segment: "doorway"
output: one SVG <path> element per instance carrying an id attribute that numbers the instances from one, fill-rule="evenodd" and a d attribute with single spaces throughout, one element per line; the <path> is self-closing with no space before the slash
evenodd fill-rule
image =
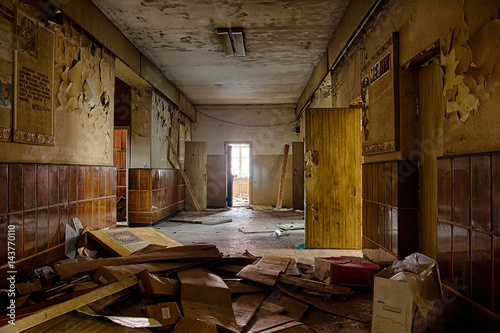
<path id="1" fill-rule="evenodd" d="M 127 166 L 128 156 L 128 129 L 120 128 L 114 128 L 113 153 L 113 164 L 117 169 L 116 192 L 117 190 L 116 197 L 117 198 L 116 205 L 116 211 L 117 225 L 127 225 L 127 184 L 128 176 L 127 172 L 128 170 Z"/>
<path id="2" fill-rule="evenodd" d="M 227 207 L 242 207 L 250 205 L 251 197 L 251 144 L 248 142 L 232 142 L 230 143 L 226 143 L 226 162 L 227 184 Z"/>

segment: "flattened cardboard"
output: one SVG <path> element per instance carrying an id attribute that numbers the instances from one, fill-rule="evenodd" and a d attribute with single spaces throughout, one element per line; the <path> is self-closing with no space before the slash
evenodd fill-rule
<path id="1" fill-rule="evenodd" d="M 84 306 L 77 309 L 78 312 L 93 317 L 101 317 L 106 318 L 110 320 L 119 325 L 131 328 L 147 328 L 162 327 L 163 325 L 155 319 L 151 318 L 139 317 L 113 316 L 102 316 L 98 314 L 89 307 L 88 306 Z"/>
<path id="2" fill-rule="evenodd" d="M 182 309 L 185 317 L 197 318 L 208 323 L 220 326 L 232 332 L 239 332 L 236 322 L 233 310 L 230 290 L 221 278 L 207 270 L 199 267 L 189 269 L 178 272 L 178 276 L 181 283 L 181 297 Z"/>
<path id="3" fill-rule="evenodd" d="M 139 228 L 126 228 L 112 229 L 89 231 L 89 236 L 95 240 L 104 247 L 113 253 L 120 256 L 127 256 L 151 244 L 161 245 L 167 247 L 181 246 L 181 243 L 169 237 L 152 227 L 141 227 Z"/>
<path id="4" fill-rule="evenodd" d="M 146 306 L 145 310 L 147 317 L 156 319 L 159 322 L 164 326 L 169 326 L 174 325 L 180 320 L 182 316 L 179 308 L 176 302 L 166 302 L 164 303 L 159 303 L 154 305 Z"/>
<path id="5" fill-rule="evenodd" d="M 274 286 L 281 272 L 285 272 L 287 269 L 291 260 L 290 258 L 271 256 L 265 256 L 256 262 L 252 265 L 248 265 L 241 270 L 237 275 L 237 276 L 253 281 L 272 286 Z"/>
<path id="6" fill-rule="evenodd" d="M 151 252 L 134 254 L 125 257 L 121 257 L 98 259 L 86 262 L 55 265 L 53 266 L 64 281 L 69 281 L 75 275 L 96 270 L 102 266 L 117 266 L 121 265 L 154 262 L 160 262 L 186 260 L 220 259 L 221 255 L 215 245 L 203 243 L 196 243 L 190 245 L 166 248 L 156 250 Z"/>
<path id="7" fill-rule="evenodd" d="M 260 284 L 249 281 L 243 280 L 239 281 L 235 280 L 224 280 L 224 281 L 230 290 L 231 294 L 242 294 L 249 293 L 264 292 L 273 290 L 273 287 Z"/>
<path id="8" fill-rule="evenodd" d="M 250 328 L 247 333 L 256 333 L 273 328 L 278 327 L 284 324 L 289 323 L 294 321 L 292 319 L 285 316 L 273 313 L 269 311 L 260 308 L 250 324 Z M 300 323 L 297 323 L 298 326 Z"/>
<path id="9" fill-rule="evenodd" d="M 280 313 L 285 316 L 291 318 L 295 321 L 301 321 L 304 316 L 309 309 L 309 305 L 299 301 L 285 294 L 279 290 L 275 289 L 264 301 L 261 306 L 265 306 L 266 304 L 271 302 L 285 308 L 284 312 Z"/>
<path id="10" fill-rule="evenodd" d="M 278 289 L 291 296 L 328 313 L 359 321 L 367 323 L 371 321 L 371 308 L 372 306 L 371 301 L 362 299 L 351 299 L 344 302 L 342 306 L 336 306 L 336 302 L 333 300 L 326 300 L 320 296 L 312 295 L 289 288 L 282 286 L 284 285 L 276 284 Z"/>
<path id="11" fill-rule="evenodd" d="M 160 297 L 172 295 L 180 295 L 180 282 L 177 280 L 164 277 L 149 273 L 148 271 L 143 271 L 137 275 L 139 287 L 144 296 L 148 298 Z"/>
<path id="12" fill-rule="evenodd" d="M 192 318 L 183 317 L 177 324 L 174 329 L 172 333 L 217 333 L 217 328 L 215 324 L 210 324 L 198 319 Z"/>
<path id="13" fill-rule="evenodd" d="M 266 298 L 267 294 L 265 293 L 260 293 L 256 294 L 251 294 L 239 296 L 233 303 L 233 309 L 235 316 L 237 325 L 240 331 L 247 325 L 258 309 L 264 299 Z"/>

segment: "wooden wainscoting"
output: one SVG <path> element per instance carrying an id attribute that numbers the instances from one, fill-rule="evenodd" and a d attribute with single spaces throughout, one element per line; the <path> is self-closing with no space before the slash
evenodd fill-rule
<path id="1" fill-rule="evenodd" d="M 390 263 L 397 259 L 401 259 L 410 254 L 418 251 L 418 162 L 406 160 L 362 164 L 363 197 L 363 253 L 372 260 L 383 263 Z"/>
<path id="2" fill-rule="evenodd" d="M 175 169 L 129 169 L 129 225 L 150 225 L 183 209 L 185 205 L 185 184 L 179 170 Z"/>
<path id="3" fill-rule="evenodd" d="M 440 269 L 442 282 L 456 291 L 491 311 L 500 315 L 500 153 L 489 153 L 477 155 L 438 158 L 438 209 L 437 232 L 437 258 Z"/>
<path id="4" fill-rule="evenodd" d="M 107 166 L 60 165 L 52 164 L 0 164 L 0 244 L 7 244 L 7 231 L 9 227 L 15 230 L 16 268 L 19 277 L 26 273 L 30 269 L 45 265 L 55 260 L 64 258 L 65 224 L 71 224 L 72 217 L 78 217 L 83 225 L 95 229 L 99 229 L 116 225 L 116 168 Z M 0 271 L 4 271 L 6 267 L 7 255 L 6 245 L 0 252 Z"/>

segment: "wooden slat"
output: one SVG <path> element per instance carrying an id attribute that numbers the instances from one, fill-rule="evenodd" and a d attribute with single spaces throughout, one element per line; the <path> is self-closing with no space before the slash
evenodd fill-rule
<path id="1" fill-rule="evenodd" d="M 292 157 L 293 179 L 293 210 L 304 210 L 304 142 L 292 142 Z"/>
<path id="2" fill-rule="evenodd" d="M 288 158 L 289 146 L 287 143 L 284 148 L 283 160 L 281 174 L 278 191 L 278 196 L 277 201 L 276 208 L 279 209 L 282 207 L 283 196 L 283 192 L 285 184 L 284 185 L 285 181 L 287 162 Z"/>
<path id="3" fill-rule="evenodd" d="M 24 318 L 16 320 L 15 325 L 8 324 L 2 328 L 2 332 L 8 333 L 11 332 L 18 332 L 35 326 L 39 324 L 76 309 L 80 307 L 132 286 L 137 284 L 137 279 L 135 276 L 128 279 L 107 285 L 80 296 L 75 297 L 65 302 L 48 307 L 49 308 L 42 309 Z"/>
<path id="4" fill-rule="evenodd" d="M 312 176 L 306 177 L 305 240 L 305 248 L 316 248 L 361 249 L 361 136 L 359 124 L 360 120 L 359 109 L 307 109 L 306 114 L 306 152 L 312 152 L 318 155 L 316 162 L 310 163 L 312 169 L 306 173 Z"/>
<path id="5" fill-rule="evenodd" d="M 202 217 L 204 216 L 202 211 L 199 205 L 195 195 L 187 177 L 182 167 L 182 165 L 176 152 L 175 148 L 172 143 L 171 139 L 167 136 L 167 140 L 170 148 L 174 156 L 182 176 L 186 185 L 197 210 L 200 216 Z"/>
<path id="6" fill-rule="evenodd" d="M 196 198 L 201 210 L 205 210 L 207 207 L 207 184 L 206 180 L 207 172 L 207 142 L 192 142 L 185 142 L 185 168 L 186 176 L 190 179 L 190 183 L 195 194 Z M 196 208 L 193 202 L 189 196 L 186 200 L 186 211 L 194 211 Z"/>
<path id="7" fill-rule="evenodd" d="M 353 295 L 354 293 L 351 288 L 338 285 L 330 284 L 294 277 L 288 276 L 282 274 L 278 277 L 278 281 L 285 284 L 292 285 L 303 288 L 311 290 L 323 292 L 331 294 L 338 298 L 345 301 L 348 297 Z"/>

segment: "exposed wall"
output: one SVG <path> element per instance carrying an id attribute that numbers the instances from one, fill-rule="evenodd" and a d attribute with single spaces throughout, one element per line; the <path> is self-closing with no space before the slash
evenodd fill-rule
<path id="1" fill-rule="evenodd" d="M 131 168 L 139 168 L 149 166 L 151 165 L 151 97 L 152 93 L 150 88 L 133 88 L 131 96 L 132 101 L 131 120 Z"/>
<path id="2" fill-rule="evenodd" d="M 209 158 L 208 173 L 208 205 L 218 205 L 225 200 L 226 191 L 224 187 L 225 177 L 225 169 L 215 171 L 212 167 L 225 168 L 224 151 L 224 142 L 236 142 L 240 141 L 251 142 L 252 146 L 252 193 L 251 203 L 263 205 L 276 205 L 278 189 L 283 157 L 284 146 L 298 140 L 298 135 L 294 134 L 295 122 L 295 105 L 283 104 L 285 105 L 243 105 L 239 106 L 229 105 L 197 106 L 198 114 L 198 120 L 193 126 L 193 141 L 207 141 Z M 291 156 L 289 156 L 283 203 L 283 207 L 292 207 L 292 185 Z"/>
<path id="3" fill-rule="evenodd" d="M 87 34 L 68 20 L 64 18 L 64 23 L 60 25 L 54 23 L 49 26 L 56 32 L 55 37 L 56 41 L 54 75 L 54 93 L 53 126 L 54 146 L 31 145 L 7 142 L 0 142 L 1 157 L 3 162 L 31 162 L 69 164 L 100 165 L 111 166 L 113 162 L 112 145 L 113 135 L 114 83 L 115 79 L 114 70 L 114 57 L 105 49 L 91 40 Z"/>

